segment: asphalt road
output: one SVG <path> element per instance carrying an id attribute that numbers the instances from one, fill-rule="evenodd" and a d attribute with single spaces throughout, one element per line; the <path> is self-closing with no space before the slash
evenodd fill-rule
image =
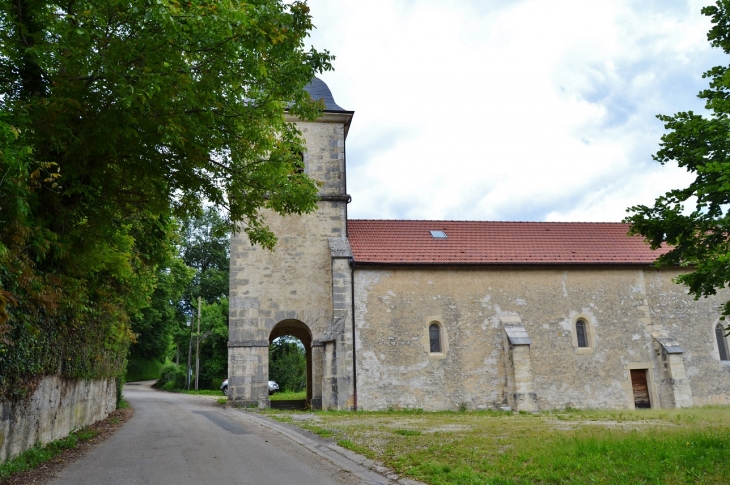
<path id="1" fill-rule="evenodd" d="M 145 384 L 125 385 L 124 395 L 136 411 L 133 418 L 111 437 L 92 450 L 82 459 L 66 467 L 51 484 L 55 485 L 110 484 L 173 484 L 177 485 L 248 484 L 324 485 L 378 483 L 361 470 L 348 466 L 347 462 L 335 464 L 316 453 L 314 449 L 287 437 L 237 410 L 225 409 L 215 403 L 215 399 L 207 396 L 193 396 L 155 391 Z"/>

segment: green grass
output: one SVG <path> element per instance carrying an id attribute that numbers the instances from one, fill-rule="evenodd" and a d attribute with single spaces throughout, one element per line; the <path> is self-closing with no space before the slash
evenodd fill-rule
<path id="1" fill-rule="evenodd" d="M 316 412 L 311 420 L 289 422 L 336 441 L 339 445 L 383 463 L 400 474 L 434 485 L 459 484 L 575 484 L 594 483 L 617 484 L 730 484 L 730 407 L 706 407 L 680 410 L 614 411 L 582 411 L 574 410 L 528 414 L 495 411 L 426 413 L 420 410 L 373 412 Z M 284 411 L 277 411 L 281 421 L 288 416 Z"/>
<path id="2" fill-rule="evenodd" d="M 159 360 L 153 359 L 146 359 L 139 357 L 133 356 L 128 359 L 127 369 L 126 382 L 130 382 L 150 380 L 160 379 L 162 364 Z"/>
<path id="3" fill-rule="evenodd" d="M 207 390 L 203 389 L 197 390 L 175 389 L 170 392 L 176 392 L 193 395 L 219 396 L 223 395 L 222 391 L 218 390 Z"/>
<path id="4" fill-rule="evenodd" d="M 320 436 L 320 437 L 327 438 L 334 436 L 336 433 L 331 430 L 323 428 L 313 427 L 312 426 L 311 431 L 314 433 Z"/>
<path id="5" fill-rule="evenodd" d="M 228 400 L 228 398 L 227 397 L 223 397 L 216 400 L 217 403 L 223 405 L 227 404 Z"/>
<path id="6" fill-rule="evenodd" d="M 44 462 L 48 461 L 62 453 L 64 450 L 75 448 L 79 442 L 85 441 L 94 437 L 99 433 L 84 428 L 71 433 L 65 438 L 54 441 L 44 446 L 39 445 L 24 452 L 7 462 L 0 465 L 0 479 L 4 479 L 21 472 L 36 468 Z"/>
<path id="7" fill-rule="evenodd" d="M 336 443 L 341 447 L 346 448 L 356 453 L 363 455 L 368 455 L 369 451 L 366 447 L 359 445 L 349 440 L 341 440 Z"/>
<path id="8" fill-rule="evenodd" d="M 305 391 L 295 392 L 277 392 L 269 396 L 270 401 L 291 400 L 299 400 L 306 399 L 306 389 Z"/>

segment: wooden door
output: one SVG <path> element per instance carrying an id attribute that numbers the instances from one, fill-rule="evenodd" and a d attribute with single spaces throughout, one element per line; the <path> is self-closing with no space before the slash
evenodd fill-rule
<path id="1" fill-rule="evenodd" d="M 651 408 L 647 379 L 647 369 L 631 369 L 631 379 L 633 391 L 635 408 L 638 409 L 647 409 Z"/>

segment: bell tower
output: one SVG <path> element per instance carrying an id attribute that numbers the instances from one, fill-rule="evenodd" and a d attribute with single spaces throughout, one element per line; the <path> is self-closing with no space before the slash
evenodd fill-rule
<path id="1" fill-rule="evenodd" d="M 346 242 L 348 194 L 346 188 L 345 141 L 354 112 L 345 110 L 336 104 L 327 85 L 317 77 L 306 87 L 312 99 L 324 101 L 325 109 L 319 120 L 307 122 L 291 118 L 303 135 L 307 149 L 303 155 L 306 173 L 320 184 L 318 209 L 311 214 L 284 216 L 271 212 L 266 214 L 267 225 L 277 235 L 278 243 L 272 252 L 250 244 L 244 233 L 232 237 L 230 249 L 229 347 L 229 399 L 242 406 L 268 407 L 268 347 L 275 337 L 291 335 L 300 339 L 305 347 L 307 360 L 307 404 L 313 409 L 322 409 L 325 394 L 324 408 L 340 407 L 337 403 L 346 402 L 353 391 L 346 364 L 344 346 L 352 341 L 345 336 L 343 315 L 351 294 L 343 295 L 343 278 L 341 257 L 335 260 L 331 248 L 334 243 L 339 254 L 347 256 L 349 247 Z M 333 364 L 325 358 L 325 345 L 334 338 L 340 341 L 339 371 L 332 375 Z"/>

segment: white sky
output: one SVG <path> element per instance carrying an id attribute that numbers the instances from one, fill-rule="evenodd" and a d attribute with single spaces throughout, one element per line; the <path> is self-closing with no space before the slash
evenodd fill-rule
<path id="1" fill-rule="evenodd" d="M 354 198 L 349 207 L 349 218 L 559 221 L 621 221 L 628 205 L 651 204 L 655 197 L 674 187 L 686 186 L 692 178 L 683 170 L 658 164 L 650 156 L 657 151 L 663 127 L 655 115 L 703 109 L 695 95 L 708 84 L 700 75 L 711 66 L 728 63 L 719 50 L 710 48 L 706 35 L 711 23 L 699 10 L 711 0 L 510 0 L 308 0 L 316 27 L 310 43 L 336 55 L 335 70 L 322 76 L 340 107 L 356 111 L 347 141 L 348 191 Z"/>

